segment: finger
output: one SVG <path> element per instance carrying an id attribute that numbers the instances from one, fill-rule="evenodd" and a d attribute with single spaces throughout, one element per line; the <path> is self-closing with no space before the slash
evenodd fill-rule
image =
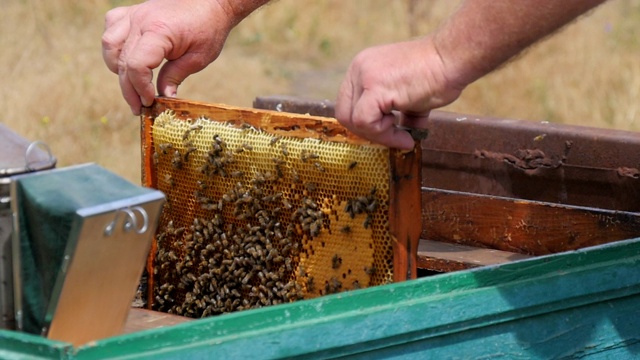
<path id="1" fill-rule="evenodd" d="M 118 73 L 119 77 L 120 86 L 122 94 L 125 100 L 129 105 L 133 114 L 137 116 L 141 114 L 141 108 L 142 104 L 139 96 L 129 80 L 126 68 Z"/>
<path id="2" fill-rule="evenodd" d="M 202 56 L 199 54 L 192 54 L 188 53 L 177 59 L 166 62 L 162 67 L 158 75 L 157 84 L 158 93 L 163 96 L 173 97 L 177 97 L 177 87 L 189 76 L 204 69 L 208 64 L 207 62 L 202 60 Z"/>
<path id="3" fill-rule="evenodd" d="M 386 130 L 380 132 L 372 133 L 363 133 L 362 136 L 376 143 L 390 147 L 405 150 L 412 150 L 415 144 L 411 134 L 405 129 L 396 126 L 397 119 L 394 114 L 384 114 L 381 118 L 376 121 Z"/>
<path id="4" fill-rule="evenodd" d="M 394 148 L 405 149 L 412 149 L 414 145 L 413 140 L 408 132 L 397 128 L 395 125 L 397 120 L 395 115 L 391 113 L 390 105 L 386 105 L 379 102 L 372 92 L 364 91 L 357 103 L 354 109 L 352 119 L 353 131 L 357 134 L 374 142 Z"/>
<path id="5" fill-rule="evenodd" d="M 127 43 L 121 57 L 126 59 L 123 66 L 126 68 L 126 82 L 128 82 L 135 93 L 139 96 L 142 106 L 150 106 L 153 102 L 155 95 L 155 88 L 152 82 L 153 78 L 153 74 L 152 70 L 158 67 L 165 58 L 165 54 L 171 51 L 172 45 L 166 36 L 152 32 L 146 32 L 138 39 Z"/>
<path id="6" fill-rule="evenodd" d="M 105 22 L 105 30 L 102 36 L 102 53 L 103 59 L 108 68 L 114 73 L 118 73 L 118 61 L 123 46 L 129 34 L 130 28 L 130 24 L 127 18 L 125 16 L 127 11 L 121 11 L 120 13 L 114 14 L 108 13 Z M 116 10 L 121 9 L 125 10 L 124 8 L 113 9 Z"/>
<path id="7" fill-rule="evenodd" d="M 130 12 L 135 6 L 135 5 L 131 7 L 118 7 L 108 11 L 105 16 L 105 29 L 109 27 L 115 23 L 118 22 L 127 16 Z"/>
<path id="8" fill-rule="evenodd" d="M 352 84 L 349 78 L 345 78 L 341 84 L 338 92 L 338 96 L 336 100 L 334 115 L 338 121 L 348 128 L 347 124 L 350 124 L 353 110 L 353 105 L 352 101 L 353 97 L 353 89 Z"/>

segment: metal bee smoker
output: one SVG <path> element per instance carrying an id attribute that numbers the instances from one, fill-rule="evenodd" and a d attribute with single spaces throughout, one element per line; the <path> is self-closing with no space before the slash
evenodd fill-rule
<path id="1" fill-rule="evenodd" d="M 14 304 L 16 329 L 57 340 L 70 342 L 76 346 L 119 334 L 123 329 L 149 249 L 151 240 L 164 199 L 164 193 L 136 185 L 95 164 L 83 164 L 63 168 L 13 176 L 10 187 L 13 228 L 11 239 L 13 263 Z"/>
<path id="2" fill-rule="evenodd" d="M 12 221 L 10 191 L 11 176 L 39 171 L 55 167 L 56 159 L 52 155 L 48 147 L 40 141 L 30 142 L 0 123 L 0 329 L 14 329 L 15 325 L 12 272 L 12 249 L 11 245 Z"/>

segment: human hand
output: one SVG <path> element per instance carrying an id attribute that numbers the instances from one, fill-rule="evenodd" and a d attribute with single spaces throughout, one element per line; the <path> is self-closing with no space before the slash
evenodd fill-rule
<path id="1" fill-rule="evenodd" d="M 116 8 L 108 12 L 105 19 L 105 30 L 102 37 L 102 49 L 104 61 L 109 69 L 118 75 L 123 96 L 129 105 L 134 115 L 141 114 L 141 106 L 150 106 L 154 99 L 153 70 L 167 60 L 159 72 L 157 80 L 157 90 L 160 95 L 175 97 L 177 93 L 177 87 L 190 75 L 203 69 L 217 58 L 231 29 L 239 20 L 217 1 L 210 0 L 188 1 L 166 0 L 151 0 L 134 6 Z"/>
<path id="2" fill-rule="evenodd" d="M 409 133 L 395 125 L 419 128 L 427 118 L 431 109 L 447 105 L 457 99 L 465 86 L 451 81 L 447 76 L 446 67 L 432 43 L 430 37 L 416 40 L 373 47 L 363 50 L 353 60 L 341 85 L 336 103 L 336 118 L 346 127 L 359 136 L 390 147 L 402 149 L 413 149 L 414 141 Z"/>

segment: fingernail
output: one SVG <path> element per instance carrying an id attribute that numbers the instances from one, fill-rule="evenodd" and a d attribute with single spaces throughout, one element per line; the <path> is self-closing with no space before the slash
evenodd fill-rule
<path id="1" fill-rule="evenodd" d="M 177 97 L 177 92 L 175 91 L 173 91 L 169 93 L 168 97 L 175 98 Z"/>

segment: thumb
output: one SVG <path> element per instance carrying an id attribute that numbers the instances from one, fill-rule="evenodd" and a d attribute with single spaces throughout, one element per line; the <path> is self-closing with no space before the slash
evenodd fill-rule
<path id="1" fill-rule="evenodd" d="M 160 70 L 157 81 L 157 89 L 160 96 L 175 97 L 177 96 L 177 88 L 186 78 L 192 74 L 200 71 L 205 68 L 207 64 L 203 64 L 195 59 L 192 55 L 187 54 L 177 59 L 167 61 Z"/>

